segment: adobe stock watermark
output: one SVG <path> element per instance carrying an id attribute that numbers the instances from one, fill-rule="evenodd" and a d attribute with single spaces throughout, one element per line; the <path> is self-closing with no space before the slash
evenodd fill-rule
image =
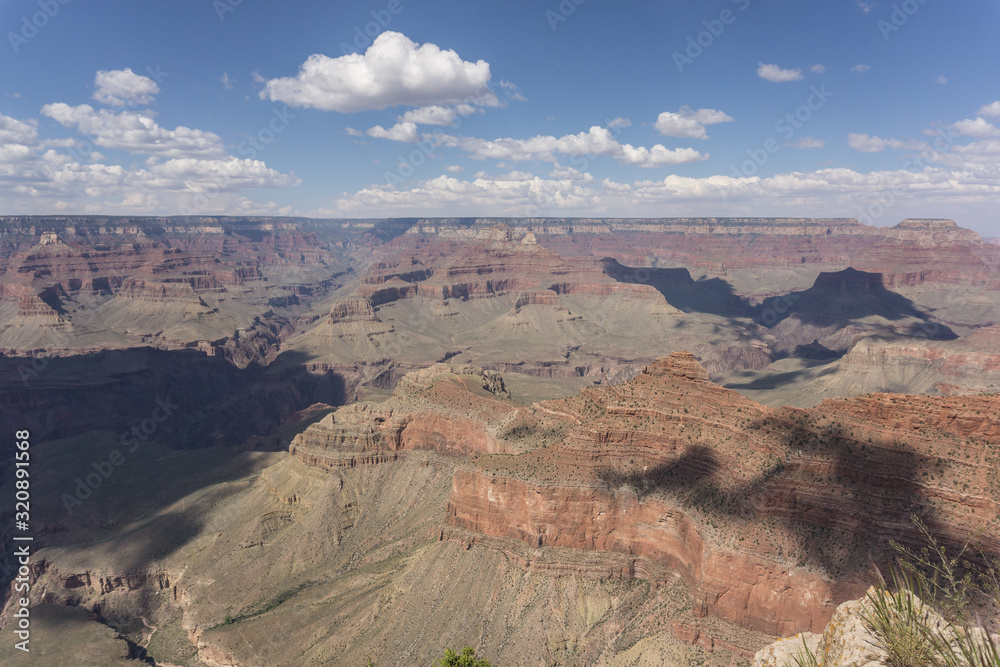
<path id="1" fill-rule="evenodd" d="M 587 315 L 590 322 L 603 327 L 606 320 L 623 301 L 612 293 L 602 299 L 599 305 L 595 308 L 588 310 Z M 648 285 L 651 281 L 654 267 L 622 267 L 628 269 L 626 273 L 613 278 L 620 284 Z M 565 333 L 561 341 L 555 344 L 558 349 L 562 349 L 564 356 L 568 357 L 569 353 L 583 345 L 588 341 L 585 331 L 581 330 L 574 332 L 570 330 Z M 562 294 L 566 292 L 556 292 Z"/>
<path id="2" fill-rule="evenodd" d="M 686 40 L 686 46 L 683 53 L 675 50 L 672 54 L 672 58 L 679 73 L 683 73 L 684 67 L 692 64 L 703 55 L 706 49 L 710 48 L 723 33 L 727 27 L 735 22 L 738 14 L 729 8 L 721 10 L 717 18 L 704 20 L 702 24 L 705 29 L 693 35 L 689 35 Z M 751 5 L 751 0 L 730 0 L 733 4 L 737 5 L 741 12 L 746 10 Z"/>
<path id="3" fill-rule="evenodd" d="M 557 201 L 561 192 L 551 186 L 550 181 L 541 180 L 538 189 L 530 191 L 530 201 L 524 207 L 522 217 L 531 218 L 540 217 L 544 207 L 552 206 Z M 568 161 L 571 167 L 584 174 L 589 167 L 599 156 L 594 153 L 571 156 Z M 616 122 L 611 119 L 606 118 L 604 127 L 611 132 L 615 140 L 619 140 L 622 133 L 623 124 Z"/>
<path id="4" fill-rule="evenodd" d="M 444 143 L 447 135 L 439 129 L 435 129 L 430 135 L 425 135 L 426 138 L 414 143 L 415 148 L 406 155 L 400 154 L 397 158 L 396 171 L 385 170 L 384 175 L 387 185 L 394 186 L 403 183 L 414 175 L 419 167 L 436 155 L 436 149 Z"/>
<path id="5" fill-rule="evenodd" d="M 732 168 L 732 174 L 734 178 L 747 177 L 753 176 L 759 168 L 765 165 L 773 155 L 780 151 L 803 126 L 811 120 L 815 112 L 821 109 L 834 94 L 824 84 L 819 87 L 811 86 L 809 95 L 804 103 L 775 123 L 774 129 L 786 143 L 779 143 L 779 138 L 772 136 L 765 140 L 760 148 L 746 150 L 749 159 L 738 166 L 734 164 Z"/>
<path id="6" fill-rule="evenodd" d="M 237 147 L 239 155 L 250 160 L 255 160 L 259 151 L 264 151 L 266 147 L 274 142 L 279 134 L 285 130 L 297 116 L 290 113 L 287 107 L 282 110 L 272 108 L 272 118 L 259 129 L 256 134 L 251 136 Z"/>
<path id="7" fill-rule="evenodd" d="M 570 16 L 574 14 L 578 7 L 586 2 L 586 0 L 561 0 L 556 8 L 558 11 L 550 10 L 546 10 L 544 15 L 550 26 L 552 31 L 556 31 L 561 23 L 567 21 Z"/>
<path id="8" fill-rule="evenodd" d="M 949 148 L 953 146 L 961 135 L 956 133 L 951 126 L 937 130 L 934 142 L 922 150 L 920 154 L 905 161 L 902 166 L 904 170 L 918 173 L 928 168 L 930 162 L 939 161 Z M 856 215 L 857 219 L 869 225 L 874 225 L 876 220 L 885 215 L 888 211 L 905 193 L 905 185 L 898 180 L 892 180 L 887 186 L 877 191 L 874 195 L 875 201 L 862 208 Z"/>
<path id="9" fill-rule="evenodd" d="M 286 106 L 284 109 L 272 108 L 271 118 L 245 140 L 240 143 L 236 150 L 240 156 L 249 160 L 256 160 L 259 153 L 265 151 L 268 146 L 276 141 L 278 136 L 286 129 L 298 115 L 291 114 Z M 189 204 L 181 203 L 179 207 L 179 215 L 195 215 L 204 213 L 222 193 L 230 190 L 234 178 L 227 172 L 213 177 L 210 181 L 203 186 L 205 190 L 194 194 Z"/>
<path id="10" fill-rule="evenodd" d="M 113 449 L 106 458 L 92 461 L 84 476 L 75 478 L 76 485 L 73 494 L 63 493 L 60 499 L 69 515 L 73 514 L 74 507 L 82 506 L 85 501 L 112 476 L 117 469 L 125 464 L 127 456 L 119 449 Z M 129 454 L 133 453 L 156 433 L 160 425 L 171 417 L 179 406 L 169 396 L 165 399 L 157 399 L 156 405 L 149 417 L 133 424 L 128 431 L 121 434 L 119 441 Z"/>
<path id="11" fill-rule="evenodd" d="M 911 337 L 915 338 L 936 339 L 938 335 L 942 331 L 942 327 L 938 323 L 928 320 L 923 320 L 915 327 L 919 330 L 913 331 L 911 328 Z"/>
<path id="12" fill-rule="evenodd" d="M 900 30 L 909 20 L 912 16 L 916 14 L 923 5 L 926 4 L 927 0 L 905 0 L 901 3 L 892 5 L 892 11 L 889 16 L 889 20 L 881 19 L 877 22 L 877 26 L 885 41 L 888 41 L 891 35 Z"/>
<path id="13" fill-rule="evenodd" d="M 242 4 L 243 0 L 213 0 L 212 5 L 220 21 L 224 21 L 227 14 L 234 12 L 236 8 Z"/>
<path id="14" fill-rule="evenodd" d="M 754 320 L 758 325 L 762 325 L 769 328 L 782 319 L 782 315 L 791 312 L 792 308 L 801 297 L 799 293 L 792 293 L 778 297 L 768 307 L 762 310 Z"/>
<path id="15" fill-rule="evenodd" d="M 62 6 L 68 5 L 71 0 L 38 0 L 39 11 L 33 13 L 30 17 L 26 15 L 22 16 L 20 31 L 17 33 L 10 31 L 7 35 L 8 40 L 15 54 L 19 53 L 20 49 L 30 41 L 58 15 Z"/>
<path id="16" fill-rule="evenodd" d="M 384 177 L 387 185 L 394 186 L 401 184 L 413 176 L 420 167 L 435 156 L 437 148 L 442 145 L 453 146 L 455 142 L 455 138 L 436 127 L 431 133 L 423 135 L 423 139 L 412 144 L 417 147 L 407 155 L 400 154 L 397 159 L 396 171 L 385 170 Z M 452 130 L 460 128 L 466 118 L 491 101 L 496 99 L 494 94 L 486 84 L 481 84 L 474 93 L 455 106 L 457 113 L 451 126 Z"/>
<path id="17" fill-rule="evenodd" d="M 354 38 L 351 44 L 342 41 L 340 45 L 342 55 L 348 55 L 360 51 L 364 51 L 373 44 L 376 37 L 388 28 L 394 17 L 400 15 L 405 8 L 402 0 L 388 0 L 384 9 L 370 11 L 373 20 L 367 22 L 363 26 L 354 26 Z"/>
<path id="18" fill-rule="evenodd" d="M 33 350 L 30 352 L 31 356 L 31 360 L 29 364 L 19 364 L 17 370 L 20 377 L 26 387 L 32 378 L 37 376 L 46 369 L 49 363 L 49 355 L 44 354 L 46 350 Z"/>

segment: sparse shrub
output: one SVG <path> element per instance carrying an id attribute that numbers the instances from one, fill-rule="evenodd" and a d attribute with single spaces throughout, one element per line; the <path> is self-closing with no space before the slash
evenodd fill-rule
<path id="1" fill-rule="evenodd" d="M 901 569 L 894 569 L 892 573 L 893 591 L 879 574 L 879 584 L 867 597 L 868 606 L 862 613 L 862 618 L 876 638 L 878 644 L 888 655 L 888 664 L 894 667 L 921 667 L 933 665 L 933 649 L 926 629 L 932 622 L 929 608 L 915 594 L 913 589 L 920 587 L 916 580 L 909 578 Z"/>
<path id="2" fill-rule="evenodd" d="M 467 646 L 462 649 L 461 654 L 456 654 L 452 649 L 446 649 L 444 657 L 440 659 L 435 663 L 434 667 L 492 667 L 488 661 L 476 658 L 475 650 Z"/>
<path id="3" fill-rule="evenodd" d="M 912 519 L 929 544 L 918 552 L 893 543 L 898 556 L 891 573 L 891 585 L 877 572 L 877 585 L 867 599 L 870 609 L 862 617 L 889 657 L 889 665 L 901 667 L 1000 667 L 1000 646 L 991 635 L 972 626 L 982 624 L 981 619 L 973 612 L 975 604 L 986 600 L 995 613 L 1000 605 L 1000 563 L 980 552 L 974 559 L 968 542 L 953 554 L 937 541 L 918 518 Z M 932 606 L 944 616 L 942 621 L 931 610 Z"/>
<path id="4" fill-rule="evenodd" d="M 792 658 L 795 662 L 795 667 L 819 667 L 819 661 L 815 654 L 812 652 L 807 643 L 804 635 L 802 635 L 802 640 L 803 648 Z M 786 663 L 786 667 L 793 667 L 791 666 Z"/>

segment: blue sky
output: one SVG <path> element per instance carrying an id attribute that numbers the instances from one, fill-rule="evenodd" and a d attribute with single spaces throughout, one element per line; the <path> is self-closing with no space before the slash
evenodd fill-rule
<path id="1" fill-rule="evenodd" d="M 320 217 L 440 216 L 837 216 L 887 226 L 907 217 L 949 217 L 988 236 L 1000 236 L 1000 4 L 992 0 L 946 3 L 942 0 L 873 1 L 841 0 L 680 0 L 672 2 L 383 0 L 347 3 L 244 0 L 102 1 L 99 11 L 82 0 L 3 0 L 0 17 L 0 213 L 209 214 L 306 215 Z"/>

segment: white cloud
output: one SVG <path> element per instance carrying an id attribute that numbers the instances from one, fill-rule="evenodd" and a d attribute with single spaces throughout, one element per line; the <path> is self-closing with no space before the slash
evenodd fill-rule
<path id="1" fill-rule="evenodd" d="M 493 140 L 463 137 L 458 139 L 457 145 L 476 159 L 519 160 L 539 159 L 551 161 L 555 161 L 555 155 L 559 153 L 574 156 L 590 154 L 601 155 L 614 155 L 620 153 L 621 147 L 606 128 L 592 126 L 589 131 L 556 138 L 550 135 L 540 135 L 526 139 L 504 138 Z"/>
<path id="2" fill-rule="evenodd" d="M 662 135 L 675 137 L 705 139 L 709 138 L 705 129 L 706 125 L 733 121 L 734 119 L 723 112 L 711 109 L 702 109 L 694 110 L 687 106 L 682 106 L 678 113 L 668 112 L 661 112 L 654 126 Z"/>
<path id="3" fill-rule="evenodd" d="M 224 72 L 224 73 L 220 80 L 223 85 L 224 89 L 230 89 L 230 90 L 234 88 L 235 81 L 229 77 L 228 73 Z"/>
<path id="4" fill-rule="evenodd" d="M 622 154 L 620 161 L 625 164 L 636 165 L 643 167 L 653 167 L 665 165 L 680 164 L 704 160 L 710 156 L 690 148 L 668 149 L 662 145 L 657 144 L 648 149 L 643 147 L 634 148 L 629 144 L 624 144 L 622 148 Z"/>
<path id="5" fill-rule="evenodd" d="M 451 125 L 454 121 L 459 112 L 453 107 L 445 107 L 434 105 L 406 111 L 400 118 L 400 121 L 426 125 L 445 126 Z"/>
<path id="6" fill-rule="evenodd" d="M 274 215 L 283 210 L 273 205 L 255 205 L 240 194 L 244 189 L 294 187 L 302 182 L 293 174 L 284 174 L 268 167 L 264 162 L 225 155 L 218 136 L 182 127 L 170 132 L 159 127 L 146 115 L 95 110 L 87 105 L 51 104 L 43 108 L 43 113 L 64 125 L 78 128 L 88 134 L 85 144 L 71 138 L 40 139 L 36 119 L 19 120 L 0 114 L 0 200 L 11 213 L 37 213 L 45 210 L 101 214 L 175 214 L 186 209 L 201 213 L 237 213 L 265 206 Z M 107 145 L 149 155 L 143 166 L 102 163 L 107 157 L 92 148 L 96 145 Z"/>
<path id="7" fill-rule="evenodd" d="M 810 65 L 810 72 L 818 74 L 822 74 L 826 72 L 826 66 L 821 64 Z"/>
<path id="8" fill-rule="evenodd" d="M 308 107 L 346 113 L 404 105 L 419 107 L 477 101 L 481 104 L 497 105 L 496 96 L 486 87 L 491 77 L 489 64 L 482 60 L 473 63 L 462 60 L 455 51 L 442 49 L 431 43 L 419 45 L 397 32 L 387 31 L 380 34 L 364 54 L 350 54 L 335 58 L 316 53 L 307 59 L 296 76 L 268 80 L 260 94 L 261 99 L 279 101 L 298 107 Z"/>
<path id="9" fill-rule="evenodd" d="M 464 171 L 464 168 L 458 165 L 450 165 L 446 167 L 446 171 L 450 172 L 451 173 L 458 173 Z"/>
<path id="10" fill-rule="evenodd" d="M 968 168 L 972 165 L 979 164 L 987 164 L 995 168 L 1000 161 L 1000 140 L 994 139 L 985 139 L 968 144 L 953 147 L 954 158 L 945 154 L 938 154 L 937 159 L 941 163 L 960 168 Z"/>
<path id="11" fill-rule="evenodd" d="M 802 137 L 790 146 L 794 148 L 799 149 L 806 149 L 823 148 L 825 145 L 825 140 L 817 139 L 810 137 Z"/>
<path id="12" fill-rule="evenodd" d="M 89 136 L 97 145 L 105 148 L 118 149 L 137 154 L 154 155 L 167 158 L 195 157 L 202 158 L 217 158 L 226 154 L 220 137 L 214 133 L 182 127 L 168 130 L 158 125 L 148 112 L 124 112 L 117 113 L 104 109 L 96 111 L 89 105 L 70 106 L 64 103 L 46 104 L 42 109 L 42 114 L 55 120 L 65 127 L 75 127 L 82 133 Z"/>
<path id="13" fill-rule="evenodd" d="M 922 150 L 927 148 L 927 144 L 923 142 L 915 140 L 903 141 L 895 139 L 885 139 L 875 136 L 871 136 L 866 134 L 850 133 L 848 136 L 848 144 L 850 148 L 863 152 L 869 153 L 880 152 L 887 148 L 910 150 Z"/>
<path id="14" fill-rule="evenodd" d="M 869 70 L 872 66 L 865 64 L 859 64 L 852 67 L 850 71 L 857 73 L 863 73 Z"/>
<path id="15" fill-rule="evenodd" d="M 874 7 L 874 3 L 866 2 L 862 0 L 858 0 L 857 4 L 862 11 L 866 14 L 870 13 Z"/>
<path id="16" fill-rule="evenodd" d="M 651 167 L 668 164 L 678 164 L 706 159 L 708 156 L 689 148 L 670 150 L 658 144 L 650 148 L 640 147 L 619 143 L 608 129 L 600 126 L 592 126 L 588 131 L 560 137 L 540 135 L 526 139 L 503 138 L 494 140 L 465 137 L 440 136 L 439 141 L 446 146 L 459 147 L 476 159 L 488 159 L 521 161 L 535 159 L 556 162 L 556 155 L 581 156 L 589 155 L 614 157 L 624 164 Z"/>
<path id="17" fill-rule="evenodd" d="M 562 180 L 567 179 L 575 181 L 582 181 L 586 183 L 593 182 L 594 178 L 590 173 L 581 171 L 572 167 L 564 166 L 556 162 L 549 174 L 550 178 Z"/>
<path id="18" fill-rule="evenodd" d="M 469 215 L 479 215 L 482 210 L 494 211 L 497 215 L 536 215 L 540 210 L 582 209 L 590 207 L 594 201 L 594 193 L 589 190 L 586 184 L 572 178 L 546 179 L 522 172 L 494 177 L 480 175 L 470 182 L 444 175 L 421 182 L 411 190 L 398 190 L 385 186 L 370 186 L 352 194 L 346 194 L 337 201 L 336 211 L 338 215 L 375 210 L 396 215 L 408 210 L 442 210 Z"/>
<path id="19" fill-rule="evenodd" d="M 32 146 L 36 144 L 38 139 L 37 132 L 37 123 L 26 122 L 0 114 L 0 147 L 8 145 L 21 145 Z"/>
<path id="20" fill-rule="evenodd" d="M 248 188 L 271 188 L 298 185 L 301 180 L 293 175 L 282 174 L 266 166 L 264 162 L 228 156 L 218 160 L 205 160 L 190 158 L 171 159 L 159 164 L 152 165 L 149 169 L 138 172 L 135 176 L 148 187 L 156 187 L 174 191 L 191 193 L 224 191 L 233 192 Z"/>
<path id="21" fill-rule="evenodd" d="M 579 215 L 608 217 L 661 216 L 666 209 L 673 215 L 794 216 L 858 216 L 864 213 L 864 206 L 886 200 L 886 192 L 893 192 L 892 210 L 878 223 L 883 224 L 907 217 L 930 214 L 955 217 L 963 211 L 979 211 L 1000 196 L 999 168 L 995 165 L 977 170 L 952 171 L 934 167 L 917 172 L 905 170 L 861 173 L 845 168 L 779 174 L 769 178 L 716 176 L 696 178 L 671 174 L 662 179 L 627 182 L 582 180 L 571 169 L 557 168 L 547 179 L 519 172 L 494 178 L 481 174 L 469 182 L 442 175 L 404 189 L 375 185 L 341 196 L 332 215 L 354 215 L 360 212 L 373 216 L 412 215 L 483 215 L 485 210 L 494 215 L 563 216 Z"/>
<path id="22" fill-rule="evenodd" d="M 995 101 L 986 105 L 985 105 L 979 109 L 978 114 L 979 116 L 994 117 L 1000 118 L 1000 101 Z"/>
<path id="23" fill-rule="evenodd" d="M 801 69 L 783 69 L 777 65 L 773 64 L 769 64 L 759 63 L 757 73 L 760 78 L 776 83 L 796 81 L 803 79 L 803 75 Z"/>
<path id="24" fill-rule="evenodd" d="M 0 195 L 8 210 L 34 214 L 41 210 L 70 210 L 87 213 L 121 213 L 174 214 L 192 205 L 201 212 L 229 212 L 240 191 L 247 188 L 278 188 L 298 185 L 301 181 L 293 175 L 281 174 L 260 162 L 229 157 L 217 160 L 175 159 L 137 169 L 100 163 L 84 164 L 51 149 L 39 156 L 33 152 L 11 156 L 6 147 L 0 148 Z M 16 157 L 17 163 L 10 163 L 10 157 Z"/>
<path id="25" fill-rule="evenodd" d="M 629 119 L 622 117 L 616 117 L 616 118 L 607 123 L 606 127 L 610 128 L 619 127 L 627 127 L 631 126 L 631 122 Z M 549 117 L 548 120 L 553 120 L 553 118 Z"/>
<path id="26" fill-rule="evenodd" d="M 505 92 L 507 96 L 517 101 L 526 102 L 527 100 L 521 92 L 518 86 L 511 82 L 501 79 L 498 84 Z"/>
<path id="27" fill-rule="evenodd" d="M 1000 136 L 1000 129 L 990 123 L 980 116 L 974 119 L 965 119 L 954 123 L 951 127 L 952 131 L 961 135 L 977 138 L 987 138 Z"/>
<path id="28" fill-rule="evenodd" d="M 941 75 L 936 79 L 936 83 L 940 84 L 942 85 L 947 84 L 948 80 L 945 76 Z"/>
<path id="29" fill-rule="evenodd" d="M 379 125 L 373 127 L 367 130 L 366 134 L 372 137 L 410 143 L 418 141 L 420 137 L 417 131 L 417 126 L 412 122 L 401 122 L 396 124 L 387 130 Z"/>
<path id="30" fill-rule="evenodd" d="M 97 102 L 111 106 L 140 105 L 150 104 L 160 91 L 158 84 L 150 78 L 136 74 L 129 68 L 121 70 L 97 71 L 94 83 L 96 90 L 93 97 Z"/>

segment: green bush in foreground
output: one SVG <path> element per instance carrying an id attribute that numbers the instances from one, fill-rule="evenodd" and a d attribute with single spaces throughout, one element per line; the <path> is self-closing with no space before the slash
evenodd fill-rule
<path id="1" fill-rule="evenodd" d="M 460 655 L 450 649 L 446 649 L 444 657 L 440 659 L 435 663 L 434 667 L 492 667 L 488 661 L 476 658 L 475 651 L 470 647 L 466 646 L 462 651 Z"/>

